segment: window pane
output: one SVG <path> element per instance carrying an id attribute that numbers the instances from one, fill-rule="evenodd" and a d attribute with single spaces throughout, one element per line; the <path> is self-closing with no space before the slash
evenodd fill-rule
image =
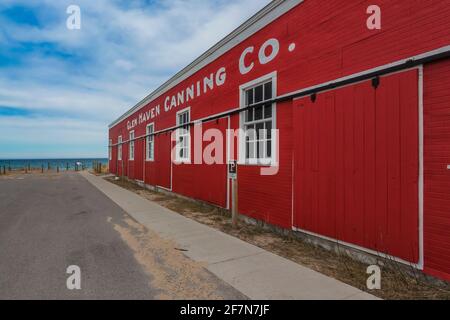
<path id="1" fill-rule="evenodd" d="M 254 108 L 252 108 L 246 111 L 246 122 L 250 122 L 254 120 Z"/>
<path id="2" fill-rule="evenodd" d="M 265 123 L 265 127 L 267 134 L 267 139 L 271 139 L 272 137 L 272 122 L 267 122 Z"/>
<path id="3" fill-rule="evenodd" d="M 269 82 L 264 85 L 264 100 L 271 100 L 272 98 L 272 82 Z"/>
<path id="4" fill-rule="evenodd" d="M 255 103 L 262 102 L 263 100 L 263 86 L 259 86 L 254 89 L 255 91 Z"/>
<path id="5" fill-rule="evenodd" d="M 262 120 L 263 118 L 263 107 L 259 107 L 255 108 L 255 119 L 254 119 L 255 121 Z"/>
<path id="6" fill-rule="evenodd" d="M 265 141 L 259 141 L 258 144 L 258 158 L 265 158 L 266 151 L 265 148 L 266 150 L 266 145 Z"/>
<path id="7" fill-rule="evenodd" d="M 189 121 L 189 112 L 185 112 L 183 113 L 178 115 L 178 121 L 179 121 L 178 125 L 183 125 L 188 123 Z"/>
<path id="8" fill-rule="evenodd" d="M 257 138 L 258 140 L 263 139 L 264 139 L 265 132 L 264 131 L 264 123 L 260 123 L 256 125 L 256 130 Z"/>
<path id="9" fill-rule="evenodd" d="M 246 91 L 246 106 L 248 106 L 252 104 L 253 104 L 254 99 L 253 98 L 253 89 Z"/>
<path id="10" fill-rule="evenodd" d="M 246 158 L 248 159 L 250 154 L 249 151 L 250 147 L 250 143 L 248 142 L 246 142 Z"/>
<path id="11" fill-rule="evenodd" d="M 250 159 L 254 159 L 255 157 L 255 147 L 256 143 L 254 142 L 250 142 L 249 145 L 249 154 L 248 158 Z"/>
<path id="12" fill-rule="evenodd" d="M 247 126 L 246 131 L 246 135 L 247 133 L 248 140 L 253 141 L 256 139 L 255 130 L 255 125 L 251 125 Z"/>
<path id="13" fill-rule="evenodd" d="M 266 143 L 266 153 L 268 158 L 270 158 L 272 155 L 272 149 L 271 151 L 272 144 L 271 140 L 268 140 Z"/>
<path id="14" fill-rule="evenodd" d="M 267 104 L 269 105 L 265 105 L 264 110 L 264 118 L 267 119 L 272 117 L 272 104 Z"/>

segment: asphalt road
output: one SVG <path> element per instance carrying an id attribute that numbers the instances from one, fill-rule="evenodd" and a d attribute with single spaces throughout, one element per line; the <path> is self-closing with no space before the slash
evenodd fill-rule
<path id="1" fill-rule="evenodd" d="M 126 213 L 77 173 L 55 175 L 26 175 L 9 178 L 0 178 L 0 299 L 156 299 L 170 296 L 169 292 L 164 291 L 153 278 L 158 277 L 155 265 L 155 276 L 136 259 L 136 254 L 111 221 L 121 224 L 125 228 L 123 221 L 128 218 Z M 227 299 L 242 298 L 242 294 L 207 274 L 202 276 L 212 282 L 218 296 Z M 78 266 L 81 271 L 81 290 L 69 290 L 66 284 L 68 277 L 67 268 L 72 265 Z"/>

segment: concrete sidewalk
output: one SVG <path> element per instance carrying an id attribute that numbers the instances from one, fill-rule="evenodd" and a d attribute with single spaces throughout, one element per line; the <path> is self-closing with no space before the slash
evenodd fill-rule
<path id="1" fill-rule="evenodd" d="M 180 248 L 188 250 L 184 253 L 195 261 L 205 263 L 205 268 L 224 281 L 251 299 L 291 299 L 308 300 L 315 299 L 338 300 L 368 300 L 377 298 L 360 290 L 307 268 L 262 249 L 180 215 L 156 204 L 132 192 L 117 186 L 99 177 L 83 172 L 83 176 L 142 225 L 155 232 L 163 238 L 172 240 L 178 244 Z"/>

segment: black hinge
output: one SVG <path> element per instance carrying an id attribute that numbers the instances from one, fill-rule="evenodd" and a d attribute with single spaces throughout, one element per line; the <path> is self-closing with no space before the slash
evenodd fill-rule
<path id="1" fill-rule="evenodd" d="M 379 87 L 380 83 L 380 77 L 378 76 L 372 79 L 372 85 L 376 90 Z"/>

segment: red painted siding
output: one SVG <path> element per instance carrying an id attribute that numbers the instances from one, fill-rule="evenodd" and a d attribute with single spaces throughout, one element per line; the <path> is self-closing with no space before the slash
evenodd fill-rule
<path id="1" fill-rule="evenodd" d="M 417 143 L 417 112 L 412 114 L 413 105 L 417 105 L 417 74 L 386 76 L 375 94 L 367 83 L 320 94 L 316 106 L 299 119 L 292 102 L 278 103 L 276 123 L 280 136 L 280 165 L 278 175 L 260 176 L 260 167 L 241 165 L 238 171 L 240 213 L 289 229 L 294 224 L 324 235 L 333 236 L 361 246 L 387 252 L 410 261 L 417 261 L 417 220 L 412 218 L 417 212 Z M 382 30 L 368 30 L 366 26 L 366 10 L 372 1 L 307 0 L 302 3 L 233 48 L 132 115 L 110 128 L 109 136 L 116 144 L 120 134 L 124 137 L 123 161 L 117 161 L 117 147 L 113 147 L 113 158 L 110 163 L 111 171 L 183 194 L 225 207 L 227 188 L 226 165 L 175 165 L 171 163 L 171 137 L 169 132 L 155 136 L 155 162 L 145 162 L 145 143 L 137 141 L 135 161 L 128 162 L 128 122 L 160 104 L 161 114 L 134 127 L 136 137 L 144 135 L 147 123 L 154 122 L 156 132 L 176 125 L 176 111 L 190 107 L 192 121 L 239 107 L 240 86 L 275 71 L 277 75 L 277 94 L 281 95 L 437 49 L 450 44 L 450 6 L 443 0 L 381 0 L 376 2 L 382 8 Z M 430 126 L 427 138 L 431 143 L 426 147 L 428 199 L 425 203 L 426 235 L 425 248 L 429 272 L 448 274 L 448 251 L 439 244 L 448 237 L 447 215 L 449 211 L 448 199 L 440 193 L 448 193 L 445 174 L 435 176 L 431 171 L 440 169 L 448 148 L 443 140 L 446 110 L 443 106 L 449 104 L 448 90 L 440 63 L 429 67 L 424 86 L 429 85 L 425 107 L 430 104 L 433 115 L 428 115 Z M 226 83 L 166 112 L 164 108 L 165 98 L 176 94 L 222 68 L 226 68 Z M 272 62 L 262 65 L 258 61 L 258 51 L 261 45 L 273 37 L 280 42 L 280 52 Z M 247 47 L 254 47 L 255 51 L 247 56 L 247 63 L 254 62 L 254 70 L 242 76 L 239 71 L 239 57 Z M 299 142 L 297 135 L 303 136 L 303 147 L 311 152 L 298 160 L 292 153 Z M 207 124 L 222 131 L 229 125 L 227 118 Z M 239 116 L 230 116 L 230 128 L 239 129 Z M 292 170 L 294 160 L 297 170 L 303 168 L 304 177 Z M 300 215 L 293 215 L 293 201 L 297 210 L 302 210 Z M 297 44 L 293 53 L 287 49 L 291 43 Z M 298 190 L 293 198 L 293 183 Z M 327 201 L 320 201 L 325 193 Z"/>
<path id="2" fill-rule="evenodd" d="M 172 188 L 171 170 L 172 172 L 171 149 L 171 137 L 170 133 L 165 133 L 155 137 L 155 161 L 152 165 L 152 169 L 147 171 L 155 175 L 156 181 L 155 185 L 168 189 Z M 151 180 L 147 181 L 145 181 L 151 184 Z"/>
<path id="3" fill-rule="evenodd" d="M 316 103 L 308 97 L 297 101 L 294 105 L 294 120 L 297 124 L 294 133 L 295 171 L 294 186 L 294 225 L 302 229 L 401 258 L 418 264 L 419 254 L 418 170 L 419 166 L 418 141 L 418 71 L 414 70 L 381 78 L 381 85 L 375 90 L 369 81 L 318 95 Z"/>
<path id="4" fill-rule="evenodd" d="M 227 166 L 221 157 L 219 163 L 209 165 L 193 164 L 173 165 L 173 181 L 174 179 L 173 191 L 179 194 L 198 199 L 222 207 L 226 207 L 227 203 Z M 221 137 L 225 137 L 228 126 L 228 119 L 224 118 L 216 121 L 206 123 L 202 125 L 202 134 L 208 130 L 213 129 L 220 133 Z M 203 141 L 201 150 L 198 151 L 202 156 L 206 147 L 215 141 L 220 141 L 213 138 L 212 141 Z M 191 141 L 191 145 L 192 161 L 194 161 L 194 155 L 195 151 L 193 138 Z M 222 143 L 221 153 L 226 156 L 226 144 Z M 214 157 L 219 149 L 212 153 Z"/>
<path id="5" fill-rule="evenodd" d="M 447 165 L 450 165 L 450 59 L 442 62 L 426 65 L 424 69 L 424 168 L 424 198 L 424 241 L 425 267 L 427 272 L 444 278 L 450 281 L 450 170 L 447 170 Z"/>
<path id="6" fill-rule="evenodd" d="M 238 171 L 239 211 L 242 213 L 251 217 L 265 221 L 271 224 L 291 229 L 292 225 L 292 124 L 292 102 L 287 102 L 277 105 L 277 128 L 281 128 L 279 134 L 279 147 L 280 151 L 279 170 L 277 175 L 269 176 L 261 176 L 261 167 L 257 166 L 239 166 Z"/>

